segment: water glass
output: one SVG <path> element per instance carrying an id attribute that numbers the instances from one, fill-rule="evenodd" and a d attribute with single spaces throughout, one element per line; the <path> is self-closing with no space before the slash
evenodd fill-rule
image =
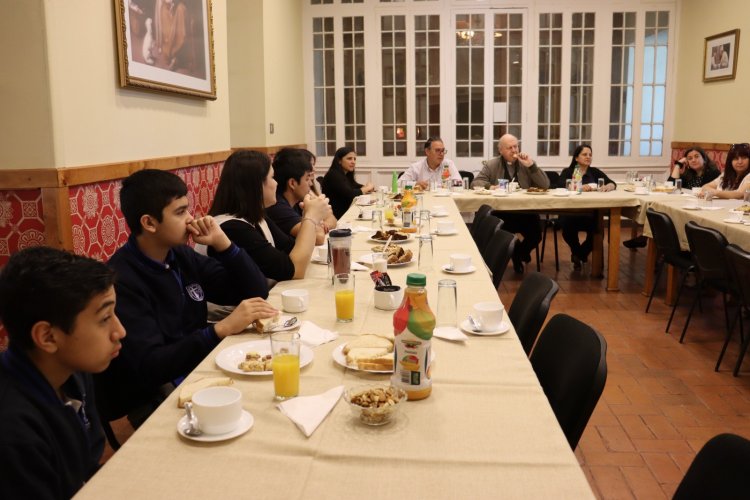
<path id="1" fill-rule="evenodd" d="M 428 272 L 432 270 L 433 252 L 433 240 L 431 234 L 420 234 L 419 239 L 418 269 L 421 272 Z"/>
<path id="2" fill-rule="evenodd" d="M 743 195 L 743 200 L 745 204 L 750 203 L 750 189 L 749 189 L 745 191 Z"/>
<path id="3" fill-rule="evenodd" d="M 469 190 L 469 178 L 467 177 L 463 177 L 462 180 L 463 186 L 463 190 L 465 191 Z"/>
<path id="4" fill-rule="evenodd" d="M 419 210 L 419 234 L 431 234 L 430 227 L 430 210 Z"/>
<path id="5" fill-rule="evenodd" d="M 436 321 L 436 327 L 457 327 L 457 284 L 455 280 L 451 279 L 443 279 L 438 282 L 437 314 Z"/>
<path id="6" fill-rule="evenodd" d="M 604 190 L 605 183 L 605 179 L 603 178 L 601 178 L 597 180 L 597 190 L 601 192 L 602 191 Z"/>
<path id="7" fill-rule="evenodd" d="M 372 229 L 378 230 L 382 230 L 383 226 L 383 210 L 375 209 L 372 213 L 372 220 L 371 225 Z"/>
<path id="8" fill-rule="evenodd" d="M 709 192 L 705 192 L 702 205 L 705 207 L 710 207 L 714 204 L 713 203 L 714 194 Z"/>
<path id="9" fill-rule="evenodd" d="M 567 191 L 573 191 L 574 189 L 574 184 L 572 179 L 566 179 L 566 184 L 565 186 Z"/>
<path id="10" fill-rule="evenodd" d="M 351 322 L 353 319 L 355 291 L 355 278 L 353 273 L 341 273 L 334 276 L 335 307 L 336 311 L 336 317 L 338 322 Z"/>
<path id="11" fill-rule="evenodd" d="M 678 194 L 682 194 L 682 179 L 675 179 L 674 183 L 675 187 L 675 191 L 674 192 Z"/>

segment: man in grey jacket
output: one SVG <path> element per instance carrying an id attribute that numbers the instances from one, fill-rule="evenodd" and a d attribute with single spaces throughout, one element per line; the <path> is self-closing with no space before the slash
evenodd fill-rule
<path id="1" fill-rule="evenodd" d="M 519 151 L 517 138 L 509 133 L 499 137 L 498 146 L 498 151 L 500 155 L 487 162 L 472 183 L 472 187 L 496 188 L 498 180 L 503 179 L 518 182 L 519 188 L 526 189 L 530 187 L 549 188 L 549 179 L 544 171 L 540 169 L 532 158 L 526 153 Z M 515 233 L 520 233 L 523 238 L 516 244 L 513 257 L 514 270 L 518 273 L 524 273 L 523 262 L 531 262 L 531 251 L 535 249 L 541 240 L 540 218 L 537 214 L 529 213 L 495 211 L 497 215 L 504 221 L 503 229 Z"/>

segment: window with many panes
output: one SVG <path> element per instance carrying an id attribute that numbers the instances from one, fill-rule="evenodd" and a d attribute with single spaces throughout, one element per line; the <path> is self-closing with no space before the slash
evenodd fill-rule
<path id="1" fill-rule="evenodd" d="M 414 135 L 416 142 L 414 151 L 422 151 L 424 143 L 429 137 L 440 137 L 440 20 L 438 15 L 423 15 L 414 17 L 414 79 L 415 129 Z"/>
<path id="2" fill-rule="evenodd" d="M 344 94 L 344 128 L 345 144 L 351 147 L 360 154 L 366 155 L 367 149 L 366 137 L 365 96 L 365 66 L 364 61 L 365 57 L 364 42 L 364 20 L 362 16 L 343 18 L 343 51 L 344 61 L 343 68 L 344 80 L 343 84 Z"/>
<path id="3" fill-rule="evenodd" d="M 560 141 L 562 82 L 562 13 L 545 13 L 539 15 L 539 51 L 538 100 L 539 104 L 537 114 L 537 154 L 543 156 L 557 156 L 560 152 Z"/>
<path id="4" fill-rule="evenodd" d="M 669 27 L 669 12 L 663 11 L 647 11 L 645 17 L 644 47 L 640 136 L 639 152 L 641 156 L 661 156 L 663 151 L 665 109 L 666 105 L 666 83 Z"/>
<path id="5" fill-rule="evenodd" d="M 313 29 L 313 67 L 315 138 L 315 151 L 318 156 L 332 156 L 336 149 L 336 122 L 335 101 L 336 95 L 334 53 L 333 17 L 320 17 L 312 19 Z"/>
<path id="6" fill-rule="evenodd" d="M 405 16 L 393 16 L 383 15 L 381 19 L 382 92 L 382 127 L 383 137 L 382 146 L 383 156 L 407 156 L 407 102 L 406 71 L 407 67 L 406 56 L 406 37 Z"/>
<path id="7" fill-rule="evenodd" d="M 523 138 L 522 127 L 523 105 L 523 15 L 519 13 L 503 13 L 494 15 L 494 30 L 492 35 L 493 47 L 493 102 L 505 104 L 507 120 L 499 123 L 494 123 L 492 138 L 498 138 L 503 134 L 510 133 L 517 137 L 521 147 Z"/>
<path id="8" fill-rule="evenodd" d="M 485 16 L 481 14 L 464 14 L 456 16 L 455 80 L 456 84 L 455 95 L 456 117 L 456 157 L 479 157 L 483 156 L 484 136 L 485 105 L 484 90 L 485 86 L 484 77 L 485 65 L 484 61 L 485 41 Z"/>
<path id="9" fill-rule="evenodd" d="M 636 12 L 615 12 L 612 16 L 612 49 L 610 107 L 608 154 L 612 156 L 630 156 L 632 145 L 632 135 L 635 69 Z"/>
<path id="10" fill-rule="evenodd" d="M 570 85 L 569 152 L 570 155 L 580 143 L 591 143 L 593 119 L 594 79 L 594 53 L 595 13 L 589 12 L 585 13 L 574 13 L 572 17 L 571 43 Z"/>

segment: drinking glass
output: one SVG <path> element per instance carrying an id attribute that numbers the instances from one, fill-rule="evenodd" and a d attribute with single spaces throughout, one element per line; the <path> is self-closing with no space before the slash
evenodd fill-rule
<path id="1" fill-rule="evenodd" d="M 682 194 L 682 179 L 675 179 L 675 190 L 674 192 L 678 194 Z"/>
<path id="2" fill-rule="evenodd" d="M 433 250 L 433 240 L 431 234 L 423 234 L 419 236 L 418 271 L 422 272 L 428 272 L 432 270 Z"/>
<path id="3" fill-rule="evenodd" d="M 437 314 L 436 321 L 436 327 L 457 327 L 457 284 L 455 280 L 451 279 L 443 279 L 438 282 Z"/>
<path id="4" fill-rule="evenodd" d="M 372 229 L 378 230 L 382 230 L 383 226 L 383 210 L 375 209 L 372 213 L 372 220 L 371 225 Z"/>
<path id="5" fill-rule="evenodd" d="M 336 317 L 338 322 L 351 322 L 353 319 L 355 291 L 355 278 L 353 273 L 341 273 L 334 276 L 334 285 L 335 299 Z"/>
<path id="6" fill-rule="evenodd" d="M 744 203 L 750 203 L 750 189 L 749 189 L 745 191 L 743 195 L 743 199 Z"/>
<path id="7" fill-rule="evenodd" d="M 571 179 L 566 179 L 566 190 L 571 191 L 573 190 L 573 180 Z"/>
<path id="8" fill-rule="evenodd" d="M 419 234 L 430 234 L 430 210 L 421 210 L 419 213 Z"/>
<path id="9" fill-rule="evenodd" d="M 603 178 L 601 178 L 597 180 L 597 190 L 601 192 L 602 191 L 604 190 L 605 183 L 605 179 Z"/>
<path id="10" fill-rule="evenodd" d="M 300 361 L 299 357 L 300 349 L 300 334 L 297 332 L 278 332 L 270 336 L 271 341 L 272 357 L 272 367 L 275 397 L 278 401 L 296 397 L 299 392 Z"/>

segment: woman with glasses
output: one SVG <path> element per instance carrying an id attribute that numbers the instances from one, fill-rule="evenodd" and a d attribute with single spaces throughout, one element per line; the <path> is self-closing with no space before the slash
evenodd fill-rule
<path id="1" fill-rule="evenodd" d="M 322 187 L 323 193 L 329 198 L 334 215 L 338 220 L 348 209 L 356 196 L 373 192 L 374 188 L 373 183 L 361 184 L 355 180 L 355 172 L 357 155 L 353 148 L 347 146 L 338 149 L 335 153 L 330 167 L 323 180 Z"/>
<path id="2" fill-rule="evenodd" d="M 674 181 L 678 179 L 682 179 L 682 187 L 689 190 L 695 187 L 701 187 L 719 177 L 720 173 L 719 169 L 702 148 L 697 146 L 693 146 L 686 149 L 683 157 L 676 161 L 668 181 Z"/>
<path id="3" fill-rule="evenodd" d="M 708 197 L 726 199 L 743 199 L 745 191 L 750 189 L 750 176 L 747 175 L 750 170 L 750 144 L 746 143 L 732 145 L 727 156 L 724 172 L 716 179 L 702 187 L 701 196 Z"/>
<path id="4" fill-rule="evenodd" d="M 577 215 L 573 216 L 560 216 L 563 238 L 571 250 L 571 259 L 573 263 L 574 269 L 580 269 L 582 262 L 586 262 L 593 248 L 593 235 L 596 228 L 596 217 L 592 215 Z M 578 173 L 583 184 L 582 191 L 596 191 L 599 179 L 604 179 L 604 185 L 600 191 L 611 191 L 616 189 L 616 183 L 609 178 L 604 172 L 597 168 L 591 166 L 592 160 L 592 147 L 587 144 L 580 144 L 574 151 L 570 166 L 561 172 L 559 181 L 561 186 L 565 186 L 566 180 L 571 179 Z M 586 231 L 586 238 L 582 244 L 579 240 L 579 231 Z"/>

